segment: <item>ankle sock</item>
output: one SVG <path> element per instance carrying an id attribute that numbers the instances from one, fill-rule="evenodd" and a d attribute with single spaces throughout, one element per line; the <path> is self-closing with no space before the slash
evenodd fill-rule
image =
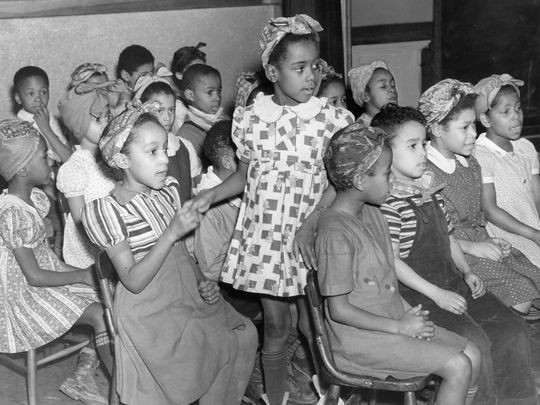
<path id="1" fill-rule="evenodd" d="M 286 384 L 288 374 L 287 365 L 287 350 L 281 352 L 273 353 L 262 352 L 262 360 L 264 379 L 266 392 L 270 405 L 282 405 L 284 394 L 287 391 Z"/>
<path id="2" fill-rule="evenodd" d="M 100 346 L 109 345 L 111 341 L 108 332 L 102 332 L 100 333 L 95 335 L 95 342 L 96 348 Z"/>

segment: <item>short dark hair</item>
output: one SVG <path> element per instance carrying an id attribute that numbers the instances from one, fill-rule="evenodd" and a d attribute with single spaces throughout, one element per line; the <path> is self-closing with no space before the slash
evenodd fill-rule
<path id="1" fill-rule="evenodd" d="M 220 78 L 222 78 L 218 70 L 208 65 L 202 64 L 195 64 L 188 67 L 185 71 L 182 78 L 181 83 L 181 90 L 184 91 L 187 89 L 192 89 L 193 84 L 200 78 L 207 76 L 214 75 Z"/>
<path id="2" fill-rule="evenodd" d="M 19 69 L 15 74 L 13 79 L 13 83 L 14 91 L 18 91 L 23 81 L 31 77 L 41 77 L 49 88 L 49 79 L 47 73 L 42 69 L 36 66 L 30 66 L 25 66 Z"/>
<path id="3" fill-rule="evenodd" d="M 187 46 L 179 48 L 174 54 L 173 59 L 171 63 L 171 71 L 174 73 L 183 73 L 188 66 L 195 60 L 200 59 L 206 63 L 206 54 L 199 49 L 207 44 L 199 42 L 196 46 Z"/>
<path id="4" fill-rule="evenodd" d="M 140 45 L 134 44 L 125 48 L 120 54 L 118 62 L 118 75 L 123 70 L 124 70 L 131 74 L 137 70 L 141 66 L 149 63 L 154 64 L 154 57 L 150 51 L 146 48 Z"/>
<path id="5" fill-rule="evenodd" d="M 149 100 L 152 95 L 158 94 L 162 94 L 176 96 L 172 88 L 169 84 L 162 82 L 154 82 L 149 85 L 146 88 L 143 92 L 140 97 L 141 102 L 145 102 Z"/>
<path id="6" fill-rule="evenodd" d="M 330 84 L 337 83 L 341 84 L 346 89 L 344 81 L 341 77 L 337 76 L 332 76 L 327 79 L 322 80 L 319 89 L 317 96 L 321 96 L 323 92 Z"/>
<path id="7" fill-rule="evenodd" d="M 275 47 L 269 55 L 268 64 L 271 64 L 275 66 L 279 66 L 279 64 L 282 60 L 286 58 L 288 46 L 291 44 L 303 42 L 313 42 L 319 49 L 319 37 L 316 33 L 304 34 L 299 34 L 287 33 L 283 38 Z"/>
<path id="8" fill-rule="evenodd" d="M 408 122 L 416 122 L 426 127 L 426 120 L 423 114 L 418 110 L 412 107 L 401 107 L 393 103 L 389 103 L 382 107 L 381 111 L 375 115 L 371 123 L 371 126 L 379 128 L 386 132 L 388 141 L 390 141 L 394 138 L 401 127 Z"/>
<path id="9" fill-rule="evenodd" d="M 225 121 L 220 121 L 213 125 L 207 133 L 206 137 L 203 144 L 203 153 L 214 167 L 221 167 L 221 158 L 226 151 L 236 151 L 236 147 L 231 138 L 232 126 L 232 120 L 223 120 Z"/>

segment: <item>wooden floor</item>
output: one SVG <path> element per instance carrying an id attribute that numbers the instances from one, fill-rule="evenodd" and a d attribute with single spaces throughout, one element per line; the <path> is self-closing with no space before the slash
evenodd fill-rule
<path id="1" fill-rule="evenodd" d="M 56 362 L 51 365 L 39 369 L 38 374 L 38 389 L 39 405 L 67 405 L 80 404 L 80 402 L 72 400 L 59 391 L 58 387 L 64 380 L 75 368 L 77 356 L 75 355 Z M 25 378 L 13 372 L 0 364 L 0 405 L 25 405 L 27 402 L 26 397 Z M 540 323 L 529 326 L 534 369 L 536 370 L 540 378 Z M 402 404 L 402 400 L 399 396 L 391 395 L 380 395 L 378 405 L 393 405 Z M 102 394 L 106 395 L 108 391 L 108 383 L 102 371 L 98 369 L 95 377 Z M 18 359 L 23 365 L 23 356 Z"/>

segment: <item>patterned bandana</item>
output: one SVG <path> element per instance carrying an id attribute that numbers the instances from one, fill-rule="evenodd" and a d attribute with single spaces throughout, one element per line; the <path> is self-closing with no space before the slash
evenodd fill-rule
<path id="1" fill-rule="evenodd" d="M 92 76 L 95 74 L 107 74 L 107 68 L 103 65 L 99 63 L 84 63 L 76 68 L 74 72 L 73 72 L 71 76 L 72 80 L 70 86 L 73 87 L 85 82 Z"/>
<path id="2" fill-rule="evenodd" d="M 276 46 L 283 38 L 288 33 L 302 35 L 306 35 L 323 31 L 322 27 L 317 21 L 305 14 L 300 14 L 289 18 L 285 17 L 271 18 L 262 30 L 262 37 L 259 42 L 261 55 L 261 59 L 263 67 L 266 67 L 271 53 Z"/>
<path id="3" fill-rule="evenodd" d="M 150 73 L 144 74 L 139 77 L 134 85 L 134 92 L 133 99 L 140 99 L 143 93 L 149 85 L 153 83 L 160 82 L 164 83 L 169 85 L 174 92 L 174 88 L 171 82 L 173 76 L 169 69 L 168 69 L 162 64 L 160 63 L 155 66 L 154 72 Z"/>
<path id="4" fill-rule="evenodd" d="M 72 88 L 65 94 L 59 102 L 58 107 L 64 124 L 71 132 L 76 139 L 80 139 L 86 135 L 92 116 L 96 119 L 102 116 L 103 112 L 107 113 L 110 105 L 115 95 L 114 93 L 118 93 L 118 81 L 108 81 L 99 84 L 87 82 L 83 82 Z"/>
<path id="5" fill-rule="evenodd" d="M 366 92 L 366 87 L 373 74 L 374 71 L 378 68 L 389 70 L 385 62 L 377 60 L 367 65 L 363 65 L 353 68 L 348 72 L 348 76 L 350 80 L 350 84 L 353 96 L 353 98 L 357 105 L 362 106 L 364 103 L 363 99 Z"/>
<path id="6" fill-rule="evenodd" d="M 519 98 L 520 92 L 518 86 L 523 86 L 524 82 L 518 79 L 514 79 L 511 75 L 504 73 L 500 75 L 495 74 L 481 80 L 474 86 L 474 90 L 479 94 L 475 101 L 475 109 L 477 116 L 488 111 L 492 104 L 501 87 L 508 85 L 512 86 L 516 91 Z"/>
<path id="7" fill-rule="evenodd" d="M 321 59 L 320 61 L 321 75 L 321 79 L 322 81 L 330 79 L 335 77 L 342 78 L 343 78 L 343 75 L 339 73 L 336 73 L 333 67 L 328 64 L 325 60 Z"/>
<path id="8" fill-rule="evenodd" d="M 391 194 L 398 197 L 420 197 L 420 202 L 416 205 L 420 205 L 432 201 L 431 196 L 435 193 L 440 191 L 445 187 L 446 183 L 437 184 L 433 184 L 435 176 L 433 172 L 428 170 L 418 179 L 411 179 L 392 176 L 391 181 Z"/>
<path id="9" fill-rule="evenodd" d="M 360 123 L 353 123 L 336 133 L 331 140 L 325 154 L 324 161 L 327 169 L 328 175 L 332 182 L 337 186 L 347 187 L 349 179 L 356 174 L 366 173 L 375 163 L 381 155 L 386 135 L 381 129 L 367 126 Z"/>
<path id="10" fill-rule="evenodd" d="M 242 72 L 238 77 L 236 82 L 235 89 L 235 108 L 239 106 L 245 107 L 250 94 L 257 87 L 261 84 L 261 83 L 256 72 Z"/>
<path id="11" fill-rule="evenodd" d="M 432 126 L 441 122 L 452 110 L 457 104 L 463 96 L 476 93 L 470 83 L 464 83 L 454 79 L 444 79 L 426 90 L 420 98 L 418 107 L 425 117 L 427 122 L 427 128 L 431 129 Z"/>
<path id="12" fill-rule="evenodd" d="M 38 148 L 41 136 L 33 126 L 29 122 L 16 119 L 5 119 L 0 122 L 0 174 L 6 181 L 10 181 L 20 169 L 26 166 Z"/>
<path id="13" fill-rule="evenodd" d="M 156 101 L 149 101 L 143 104 L 138 100 L 134 100 L 127 108 L 124 112 L 114 118 L 109 124 L 106 131 L 101 138 L 99 142 L 99 148 L 105 161 L 110 167 L 119 168 L 118 164 L 121 151 L 126 141 L 132 130 L 135 123 L 142 114 L 155 112 L 161 108 L 161 104 Z"/>

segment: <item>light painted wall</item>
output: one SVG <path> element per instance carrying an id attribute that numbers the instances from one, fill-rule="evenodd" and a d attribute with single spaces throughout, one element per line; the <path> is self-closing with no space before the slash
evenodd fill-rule
<path id="1" fill-rule="evenodd" d="M 433 20 L 433 0 L 352 0 L 351 18 L 353 27 L 405 23 L 428 22 Z"/>
<path id="2" fill-rule="evenodd" d="M 260 62 L 258 51 L 258 37 L 263 24 L 277 12 L 275 6 L 252 6 L 254 7 L 203 9 L 74 16 L 0 20 L 0 114 L 0 118 L 12 116 L 11 86 L 14 73 L 24 65 L 36 65 L 41 67 L 49 74 L 51 95 L 49 109 L 53 115 L 58 115 L 57 103 L 69 83 L 71 72 L 83 62 L 101 62 L 109 68 L 109 77 L 114 77 L 118 56 L 123 48 L 135 43 L 145 46 L 153 53 L 157 61 L 161 61 L 168 66 L 176 49 L 186 45 L 194 45 L 201 41 L 206 43 L 207 62 L 218 69 L 222 74 L 224 107 L 231 109 L 236 75 L 243 70 L 257 69 Z"/>

